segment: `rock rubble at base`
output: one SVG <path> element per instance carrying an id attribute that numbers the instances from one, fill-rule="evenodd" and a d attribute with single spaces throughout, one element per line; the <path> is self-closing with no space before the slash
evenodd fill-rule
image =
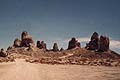
<path id="1" fill-rule="evenodd" d="M 59 53 L 63 55 L 60 56 L 56 56 L 56 58 L 53 54 L 49 53 L 44 53 L 47 54 L 52 54 L 48 56 L 43 56 L 36 58 L 28 58 L 27 57 L 26 62 L 34 63 L 49 64 L 62 64 L 64 65 L 69 64 L 78 65 L 82 65 L 97 66 L 105 66 L 116 67 L 120 67 L 120 54 L 118 57 L 117 54 L 112 51 L 108 51 L 111 53 L 104 52 L 106 53 L 99 54 L 102 52 L 97 52 L 97 53 L 84 49 L 80 48 L 82 49 L 75 49 L 63 51 L 63 53 Z M 82 52 L 84 53 L 79 53 Z"/>
<path id="2" fill-rule="evenodd" d="M 120 60 L 105 59 L 99 59 L 101 60 L 97 59 L 92 60 L 86 59 L 77 59 L 79 60 L 66 59 L 56 58 L 58 59 L 48 58 L 28 58 L 27 57 L 26 62 L 35 63 L 48 64 L 61 64 L 65 65 L 68 64 L 81 65 L 97 66 L 103 66 L 116 67 L 120 67 Z"/>
<path id="3" fill-rule="evenodd" d="M 7 58 L 0 57 L 0 63 L 5 62 L 14 62 L 15 61 L 14 58 L 10 57 L 5 57 Z"/>
<path id="4" fill-rule="evenodd" d="M 0 63 L 5 62 L 13 62 L 14 61 L 14 57 L 10 55 L 7 54 L 4 50 L 5 49 L 1 49 L 0 52 Z"/>

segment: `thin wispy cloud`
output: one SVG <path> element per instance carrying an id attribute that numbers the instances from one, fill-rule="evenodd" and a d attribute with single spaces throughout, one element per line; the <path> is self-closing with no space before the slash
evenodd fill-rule
<path id="1" fill-rule="evenodd" d="M 80 42 L 88 42 L 90 38 L 88 37 L 82 37 L 80 38 L 76 38 L 76 40 L 78 40 Z M 68 42 L 72 39 L 70 37 L 69 39 L 65 39 L 64 42 Z"/>
<path id="2" fill-rule="evenodd" d="M 76 39 L 80 42 L 87 42 L 91 39 L 88 37 L 83 37 Z"/>
<path id="3" fill-rule="evenodd" d="M 110 43 L 110 47 L 115 48 L 120 48 L 120 41 L 115 40 L 111 40 Z"/>
<path id="4" fill-rule="evenodd" d="M 116 40 L 111 40 L 110 43 L 110 49 L 115 51 L 119 53 L 120 53 L 120 41 Z"/>

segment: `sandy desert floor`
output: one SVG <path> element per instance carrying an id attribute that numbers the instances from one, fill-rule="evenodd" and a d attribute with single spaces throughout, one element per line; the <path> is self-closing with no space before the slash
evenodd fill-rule
<path id="1" fill-rule="evenodd" d="M 22 59 L 16 59 L 16 62 L 6 63 L 1 63 L 0 66 L 0 80 L 120 80 L 120 68 L 118 67 L 112 67 L 96 66 L 89 66 L 73 65 L 55 65 L 39 64 L 41 63 L 37 64 L 24 62 L 26 61 Z"/>

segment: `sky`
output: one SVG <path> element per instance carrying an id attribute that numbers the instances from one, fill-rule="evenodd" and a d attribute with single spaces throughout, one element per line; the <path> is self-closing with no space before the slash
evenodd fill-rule
<path id="1" fill-rule="evenodd" d="M 91 34 L 96 31 L 100 34 L 98 35 L 104 35 L 109 37 L 110 39 L 110 48 L 115 51 L 119 53 L 120 53 L 120 0 L 0 0 L 0 48 L 7 48 L 7 47 L 12 45 L 14 41 L 15 38 L 20 38 L 22 31 L 27 31 L 33 37 L 35 42 L 38 40 L 44 40 L 44 42 L 46 42 L 48 48 L 52 48 L 54 42 L 58 43 L 59 47 L 67 48 L 68 44 L 68 40 L 72 38 L 72 37 L 76 37 L 81 43 L 82 47 L 86 46 L 84 45 L 89 41 Z"/>

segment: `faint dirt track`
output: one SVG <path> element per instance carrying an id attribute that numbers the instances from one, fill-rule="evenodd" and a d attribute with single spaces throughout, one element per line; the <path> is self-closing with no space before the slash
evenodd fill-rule
<path id="1" fill-rule="evenodd" d="M 55 65 L 39 64 L 34 64 L 25 62 L 23 59 L 16 59 L 16 62 L 10 63 L 1 63 L 0 66 L 0 80 L 120 80 L 120 68 L 112 67 L 89 66 L 73 65 Z"/>

